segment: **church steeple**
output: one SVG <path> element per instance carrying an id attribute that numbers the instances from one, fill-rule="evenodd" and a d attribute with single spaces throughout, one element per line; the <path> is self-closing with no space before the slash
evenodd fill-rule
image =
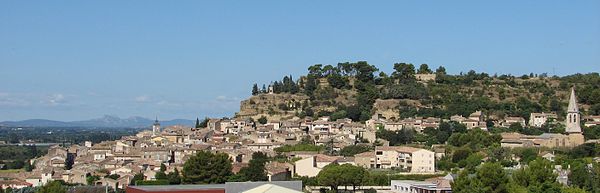
<path id="1" fill-rule="evenodd" d="M 159 135 L 161 131 L 161 127 L 159 122 L 157 118 L 157 116 L 154 123 L 152 126 L 152 130 L 153 136 L 155 136 Z"/>
<path id="2" fill-rule="evenodd" d="M 574 87 L 572 87 L 568 106 L 568 112 L 580 113 L 577 105 L 577 100 L 575 94 Z"/>
<path id="3" fill-rule="evenodd" d="M 580 124 L 580 113 L 578 108 L 577 101 L 574 89 L 574 87 L 572 87 L 567 111 L 566 124 L 566 132 L 569 133 L 581 133 L 582 131 Z"/>

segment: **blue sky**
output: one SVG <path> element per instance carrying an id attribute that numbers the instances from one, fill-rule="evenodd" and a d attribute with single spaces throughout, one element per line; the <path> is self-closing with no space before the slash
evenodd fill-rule
<path id="1" fill-rule="evenodd" d="M 516 1 L 480 1 L 277 1 L 5 1 L 0 1 L 0 121 L 42 118 L 70 121 L 97 117 L 108 114 L 124 117 L 133 116 L 153 117 L 157 114 L 161 119 L 230 116 L 239 109 L 239 101 L 249 96 L 251 86 L 254 82 L 267 83 L 288 74 L 297 76 L 305 73 L 308 66 L 316 63 L 333 64 L 340 62 L 365 60 L 389 72 L 394 62 L 427 63 L 433 68 L 443 64 L 451 74 L 472 69 L 492 73 L 526 74 L 530 72 L 562 75 L 576 73 L 598 72 L 600 68 L 600 1 Z"/>

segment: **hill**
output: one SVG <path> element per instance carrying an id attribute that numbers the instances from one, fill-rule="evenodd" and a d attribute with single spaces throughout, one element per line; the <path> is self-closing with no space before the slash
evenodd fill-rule
<path id="1" fill-rule="evenodd" d="M 394 64 L 394 71 L 389 73 L 383 72 L 364 61 L 353 63 L 340 63 L 335 66 L 318 64 L 309 67 L 307 74 L 295 80 L 290 76 L 284 76 L 283 80 L 274 82 L 261 88 L 255 83 L 252 88 L 253 96 L 241 102 L 240 111 L 235 116 L 255 119 L 262 116 L 277 120 L 297 117 L 302 118 L 308 116 L 329 116 L 333 119 L 342 118 L 350 118 L 356 121 L 365 121 L 376 113 L 391 119 L 396 119 L 416 116 L 448 118 L 453 115 L 461 115 L 466 116 L 475 111 L 481 110 L 492 119 L 498 119 L 507 116 L 519 116 L 528 119 L 531 112 L 557 112 L 561 118 L 565 111 L 569 88 L 573 85 L 577 92 L 580 105 L 585 115 L 600 114 L 600 78 L 599 73 L 577 74 L 560 77 L 529 73 L 521 76 L 489 74 L 472 70 L 454 75 L 446 73 L 446 69 L 442 65 L 434 71 L 425 64 L 420 65 L 417 70 L 413 64 L 401 63 Z"/>
<path id="2" fill-rule="evenodd" d="M 91 128 L 95 127 L 108 128 L 140 128 L 149 127 L 153 124 L 154 120 L 149 119 L 141 117 L 131 117 L 123 119 L 115 116 L 106 115 L 102 117 L 94 119 L 79 121 L 66 122 L 41 119 L 34 119 L 19 121 L 10 121 L 0 122 L 0 126 L 17 127 L 82 127 Z M 180 125 L 193 126 L 194 121 L 190 120 L 180 119 L 176 119 L 170 120 L 161 121 L 161 125 L 164 126 Z"/>

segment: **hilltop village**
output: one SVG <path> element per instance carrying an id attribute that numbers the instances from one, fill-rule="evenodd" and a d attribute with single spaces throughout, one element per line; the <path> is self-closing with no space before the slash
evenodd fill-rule
<path id="1" fill-rule="evenodd" d="M 364 123 L 356 122 L 346 118 L 333 121 L 327 116 L 316 118 L 293 119 L 282 121 L 271 121 L 262 119 L 255 121 L 250 118 L 218 119 L 208 119 L 203 123 L 205 127 L 196 127 L 174 126 L 162 128 L 158 120 L 152 125 L 151 130 L 142 131 L 134 136 L 127 136 L 115 141 L 106 141 L 95 144 L 87 142 L 66 147 L 54 146 L 50 148 L 47 155 L 31 161 L 36 167 L 32 172 L 19 174 L 13 181 L 3 183 L 4 188 L 17 188 L 29 186 L 42 186 L 57 179 L 72 184 L 85 184 L 111 187 L 115 189 L 123 189 L 135 182 L 134 177 L 141 174 L 145 182 L 155 180 L 158 172 L 182 171 L 184 163 L 192 156 L 201 151 L 207 151 L 227 154 L 232 162 L 233 173 L 239 172 L 241 168 L 248 166 L 254 152 L 262 152 L 271 157 L 284 158 L 279 161 L 269 161 L 264 167 L 269 181 L 284 181 L 300 177 L 315 177 L 329 164 L 349 164 L 369 169 L 384 169 L 396 171 L 403 174 L 444 174 L 437 167 L 436 162 L 449 156 L 442 145 L 390 145 L 390 141 L 378 137 L 377 130 L 382 130 L 394 132 L 411 129 L 418 133 L 440 128 L 440 124 L 451 122 L 461 124 L 468 130 L 487 132 L 486 118 L 480 110 L 467 117 L 456 115 L 449 119 L 414 117 L 398 120 L 389 120 L 379 115 L 375 115 Z M 519 147 L 570 148 L 587 143 L 598 143 L 591 140 L 586 142 L 582 134 L 580 113 L 578 108 L 575 91 L 571 90 L 567 114 L 565 121 L 566 129 L 564 134 L 546 133 L 539 135 L 525 135 L 514 132 L 501 133 L 501 147 L 515 148 Z M 401 188 L 447 192 L 451 191 L 450 184 L 454 176 L 436 178 L 432 181 L 425 182 L 411 181 L 392 181 L 392 188 L 401 192 Z M 557 114 L 540 112 L 532 113 L 528 122 L 522 117 L 509 117 L 494 123 L 494 127 L 502 127 L 506 128 L 517 125 L 523 126 L 540 127 L 557 118 Z M 366 149 L 351 156 L 344 156 L 340 154 L 346 147 L 364 146 Z M 589 118 L 586 126 L 599 124 L 598 116 Z M 302 144 L 323 148 L 315 150 L 296 148 Z M 569 176 L 558 168 L 559 180 Z M 555 156 L 549 151 L 542 157 L 552 160 Z M 90 181 L 90 176 L 96 176 Z"/>
<path id="2" fill-rule="evenodd" d="M 472 192 L 472 188 L 484 183 L 485 187 L 497 188 L 501 192 L 549 192 L 579 190 L 600 191 L 598 173 L 600 169 L 600 122 L 597 85 L 593 82 L 600 80 L 597 74 L 574 75 L 561 78 L 530 74 L 519 78 L 509 75 L 491 76 L 473 71 L 459 75 L 447 75 L 443 66 L 433 72 L 424 63 L 417 71 L 412 64 L 399 63 L 394 65 L 395 71 L 389 76 L 382 72 L 377 76 L 373 75 L 379 70 L 365 62 L 352 63 L 340 63 L 337 67 L 317 65 L 309 67 L 309 74 L 295 81 L 290 76 L 260 88 L 255 84 L 250 98 L 241 102 L 239 111 L 234 117 L 198 119 L 193 127 L 180 125 L 163 127 L 158 119 L 147 130 L 115 140 L 50 147 L 46 155 L 29 160 L 33 171 L 1 175 L 7 179 L 0 182 L 3 189 L 53 186 L 57 181 L 75 187 L 105 187 L 118 192 L 149 192 L 182 188 L 178 184 L 217 184 L 223 191 L 232 186 L 245 186 L 255 181 L 292 183 L 297 191 L 340 191 L 340 187 L 372 192 Z M 544 175 L 544 181 L 531 181 L 533 175 Z M 203 190 L 211 190 L 212 186 L 193 186 Z M 575 94 L 577 89 L 582 90 L 582 97 Z"/>

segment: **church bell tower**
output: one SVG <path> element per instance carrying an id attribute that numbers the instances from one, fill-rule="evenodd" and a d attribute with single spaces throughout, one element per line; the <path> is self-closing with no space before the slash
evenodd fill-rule
<path id="1" fill-rule="evenodd" d="M 152 135 L 155 136 L 159 135 L 161 131 L 160 124 L 157 118 L 156 118 L 154 123 L 152 127 Z"/>
<path id="2" fill-rule="evenodd" d="M 573 147 L 576 146 L 583 144 L 585 141 L 582 131 L 580 123 L 580 116 L 581 116 L 577 105 L 577 101 L 574 89 L 572 86 L 567 112 L 566 121 L 566 127 L 565 132 L 567 133 L 569 141 L 569 146 Z"/>
<path id="3" fill-rule="evenodd" d="M 580 124 L 580 113 L 578 108 L 577 101 L 575 94 L 574 88 L 571 88 L 571 92 L 568 107 L 566 121 L 566 133 L 582 133 L 582 130 Z"/>

